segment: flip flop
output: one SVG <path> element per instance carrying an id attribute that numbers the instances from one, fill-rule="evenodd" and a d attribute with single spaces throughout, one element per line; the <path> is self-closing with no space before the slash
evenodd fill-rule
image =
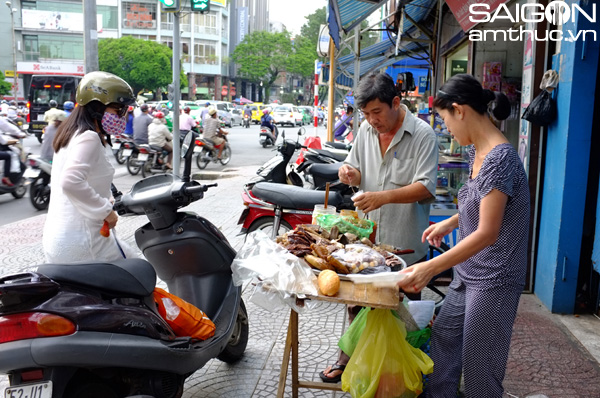
<path id="1" fill-rule="evenodd" d="M 338 370 L 343 372 L 333 377 L 329 377 L 324 374 L 324 371 L 320 371 L 319 375 L 323 382 L 330 383 L 339 383 L 341 380 L 342 374 L 346 367 L 346 365 L 341 365 L 336 362 L 331 368 L 329 372 L 328 373 Z"/>

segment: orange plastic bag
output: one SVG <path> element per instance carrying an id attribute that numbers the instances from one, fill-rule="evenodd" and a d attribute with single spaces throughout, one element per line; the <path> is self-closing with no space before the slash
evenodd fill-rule
<path id="1" fill-rule="evenodd" d="M 160 288 L 155 288 L 153 295 L 154 299 L 158 306 L 158 312 L 166 321 L 171 327 L 177 336 L 190 336 L 195 339 L 204 340 L 214 336 L 215 326 L 205 313 L 193 305 L 178 297 Z"/>

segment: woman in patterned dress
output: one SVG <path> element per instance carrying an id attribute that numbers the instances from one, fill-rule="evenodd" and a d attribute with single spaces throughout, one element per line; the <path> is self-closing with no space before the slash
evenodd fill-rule
<path id="1" fill-rule="evenodd" d="M 511 108 L 505 95 L 484 89 L 473 76 L 462 74 L 451 78 L 439 90 L 434 105 L 450 132 L 460 145 L 469 145 L 469 178 L 458 194 L 458 214 L 431 226 L 423 232 L 422 239 L 438 247 L 443 237 L 459 227 L 460 241 L 446 253 L 402 271 L 406 276 L 397 286 L 408 292 L 417 292 L 424 288 L 433 276 L 454 266 L 455 274 L 442 308 L 433 325 L 431 340 L 431 356 L 434 362 L 434 373 L 430 376 L 427 391 L 427 397 L 455 397 L 462 372 L 466 397 L 500 398 L 503 394 L 503 384 L 513 325 L 526 274 L 530 201 L 527 177 L 516 151 L 490 118 L 490 113 L 497 120 L 507 119 Z"/>

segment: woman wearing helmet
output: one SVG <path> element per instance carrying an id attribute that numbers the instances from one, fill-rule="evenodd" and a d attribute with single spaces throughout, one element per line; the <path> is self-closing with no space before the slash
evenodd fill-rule
<path id="1" fill-rule="evenodd" d="M 270 108 L 265 108 L 262 112 L 263 112 L 263 114 L 261 118 L 261 127 L 265 127 L 269 128 L 274 138 L 274 140 L 277 140 L 278 132 L 277 128 L 274 122 L 273 123 L 273 118 L 270 114 Z"/>
<path id="2" fill-rule="evenodd" d="M 168 152 L 168 161 L 166 165 L 167 169 L 172 169 L 171 163 L 172 161 L 172 154 L 173 148 L 171 143 L 173 137 L 166 125 L 165 115 L 161 112 L 156 112 L 151 124 L 148 127 L 149 144 L 155 146 L 159 147 Z"/>
<path id="3" fill-rule="evenodd" d="M 76 98 L 78 105 L 67 119 L 59 127 L 53 142 L 54 154 L 51 182 L 52 186 L 49 207 L 43 234 L 43 245 L 46 262 L 71 262 L 85 260 L 111 261 L 125 257 L 121 248 L 128 249 L 123 243 L 119 244 L 114 236 L 105 237 L 99 233 L 105 222 L 111 230 L 117 224 L 118 216 L 112 208 L 111 185 L 114 173 L 114 169 L 110 161 L 112 154 L 109 135 L 121 134 L 125 128 L 127 107 L 135 101 L 133 90 L 124 80 L 112 74 L 104 72 L 91 72 L 83 77 L 77 89 Z"/>

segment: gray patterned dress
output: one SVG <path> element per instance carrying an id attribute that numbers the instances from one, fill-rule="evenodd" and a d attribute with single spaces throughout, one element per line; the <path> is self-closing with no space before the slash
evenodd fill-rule
<path id="1" fill-rule="evenodd" d="M 456 397 L 461 371 L 464 372 L 465 397 L 501 398 L 503 393 L 502 383 L 505 373 L 513 325 L 526 274 L 530 201 L 527 177 L 517 153 L 509 143 L 495 146 L 486 156 L 477 177 L 469 179 L 459 192 L 459 231 L 462 239 L 477 230 L 481 200 L 495 188 L 506 194 L 508 199 L 497 241 L 462 263 L 455 266 L 455 275 L 442 309 L 433 326 L 431 341 L 431 356 L 434 362 L 434 373 L 430 376 L 427 392 L 427 397 Z M 476 149 L 472 146 L 469 150 L 471 176 Z"/>

